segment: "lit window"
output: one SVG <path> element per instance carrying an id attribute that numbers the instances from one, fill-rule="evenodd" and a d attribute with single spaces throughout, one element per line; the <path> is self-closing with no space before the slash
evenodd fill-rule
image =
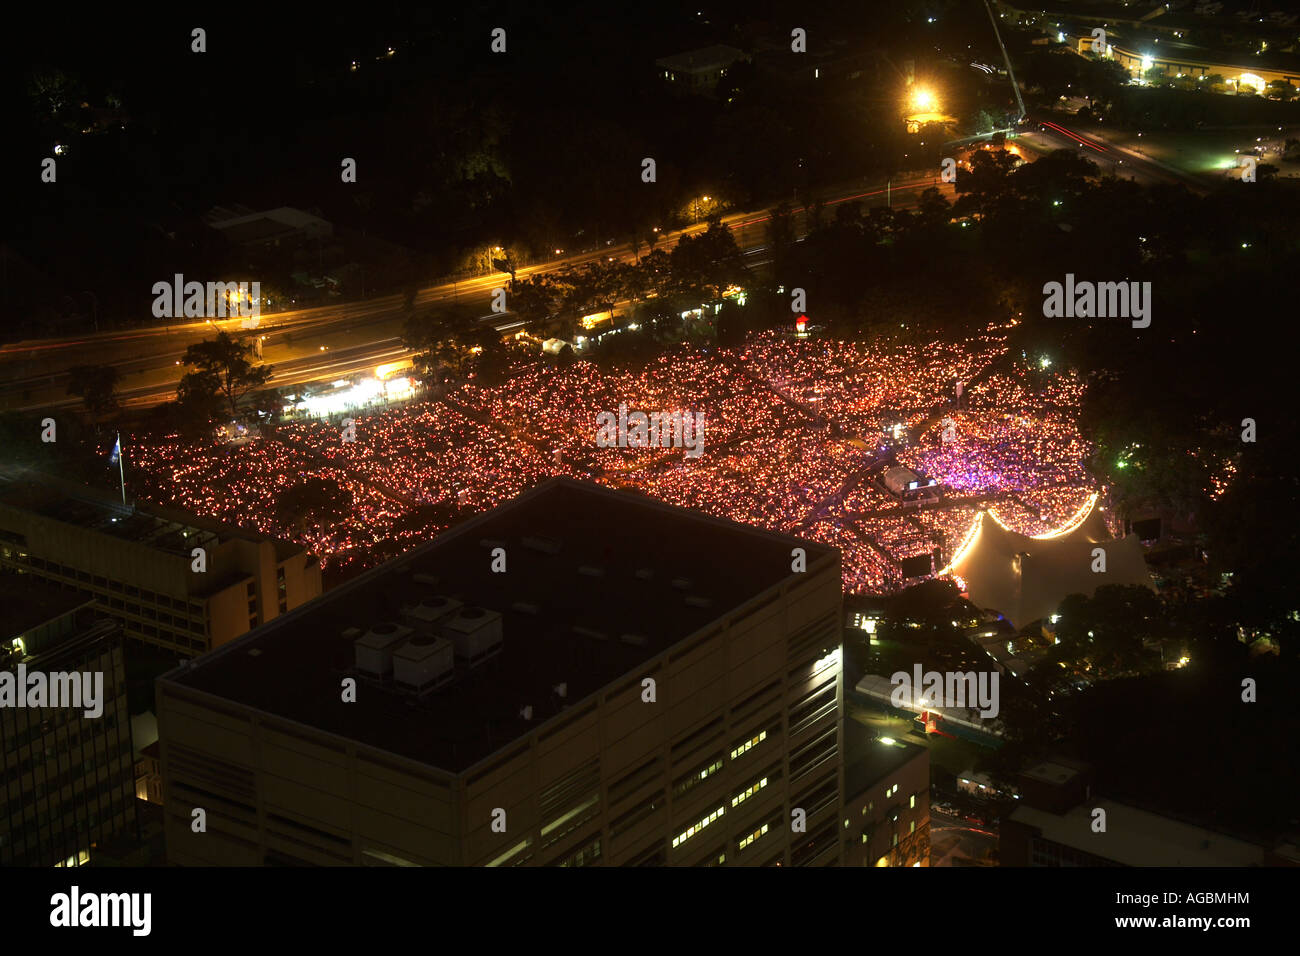
<path id="1" fill-rule="evenodd" d="M 732 799 L 731 804 L 733 808 L 754 794 L 768 785 L 768 778 L 765 777 Z"/>
<path id="2" fill-rule="evenodd" d="M 724 813 L 724 807 L 721 806 L 707 817 L 690 827 L 672 841 L 672 847 L 675 848 L 699 832 Z"/>
<path id="3" fill-rule="evenodd" d="M 750 740 L 746 741 L 731 752 L 731 759 L 735 759 L 748 751 L 759 743 L 766 739 L 767 731 L 762 731 Z"/>
<path id="4" fill-rule="evenodd" d="M 916 804 L 916 795 L 914 794 L 910 796 L 909 808 L 915 808 Z"/>
<path id="5" fill-rule="evenodd" d="M 763 835 L 767 833 L 769 829 L 769 824 L 764 824 L 752 833 L 739 841 L 739 849 L 743 850 Z"/>

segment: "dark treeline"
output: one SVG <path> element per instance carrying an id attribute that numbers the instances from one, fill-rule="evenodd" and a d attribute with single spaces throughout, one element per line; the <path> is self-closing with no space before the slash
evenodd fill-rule
<path id="1" fill-rule="evenodd" d="M 611 10 L 604 4 L 505 3 L 484 11 L 411 5 L 358 15 L 320 8 L 305 16 L 202 7 L 135 20 L 91 14 L 70 33 L 62 23 L 33 24 L 25 47 L 6 64 L 5 103 L 13 190 L 4 221 L 4 336 L 48 333 L 55 321 L 147 321 L 150 285 L 177 272 L 197 276 L 251 274 L 276 301 L 310 293 L 293 276 L 304 271 L 339 276 L 348 297 L 393 291 L 484 263 L 474 254 L 495 243 L 512 247 L 522 260 L 638 237 L 681 220 L 691 198 L 714 194 L 736 208 L 802 195 L 822 184 L 893 171 L 919 156 L 898 117 L 903 62 L 935 55 L 935 39 L 954 43 L 971 12 L 962 4 L 904 3 L 883 11 L 850 4 L 699 4 L 693 1 Z M 797 80 L 740 63 L 711 95 L 674 95 L 654 59 L 718 42 L 753 50 L 757 37 L 787 37 L 794 24 L 808 30 L 810 55 L 849 50 L 862 61 L 853 79 Z M 202 220 L 211 209 L 238 205 L 261 211 L 286 205 L 318 214 L 334 226 L 332 241 L 310 243 L 299 256 L 254 254 L 229 244 Z M 1005 105 L 1007 89 L 991 95 L 953 82 L 950 103 L 964 115 Z M 57 183 L 39 182 L 40 161 L 56 153 Z M 641 162 L 649 156 L 657 162 L 657 183 L 641 182 Z M 206 28 L 207 53 L 190 52 L 193 28 Z M 506 53 L 490 52 L 490 32 L 506 29 Z M 341 182 L 343 159 L 357 161 L 357 183 Z M 925 15 L 950 10 L 942 26 L 925 26 Z M 968 34 L 993 42 L 977 19 Z"/>

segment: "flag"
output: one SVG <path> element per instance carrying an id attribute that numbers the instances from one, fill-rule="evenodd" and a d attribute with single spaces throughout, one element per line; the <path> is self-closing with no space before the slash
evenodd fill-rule
<path id="1" fill-rule="evenodd" d="M 110 457 L 110 463 L 114 464 L 118 463 L 120 456 L 120 435 L 119 435 L 112 450 Z"/>

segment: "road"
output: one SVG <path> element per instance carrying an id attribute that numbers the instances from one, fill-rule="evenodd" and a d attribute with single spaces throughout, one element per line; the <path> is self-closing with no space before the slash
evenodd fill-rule
<path id="1" fill-rule="evenodd" d="M 263 361 L 273 365 L 272 388 L 342 378 L 405 356 L 399 337 L 406 314 L 404 297 L 396 295 L 262 315 L 254 333 L 243 328 L 243 319 L 179 320 L 173 325 L 19 342 L 0 346 L 0 410 L 41 410 L 75 406 L 80 400 L 67 396 L 68 369 L 78 365 L 114 365 L 120 373 L 119 398 L 125 407 L 157 405 L 174 397 L 176 385 L 186 368 L 180 362 L 186 349 L 220 330 L 263 337 Z M 499 273 L 440 284 L 417 293 L 416 308 L 435 305 L 483 309 L 479 319 L 503 330 L 523 324 L 518 319 L 489 311 L 492 291 L 504 285 L 507 277 Z M 835 205 L 855 201 L 906 208 L 914 205 L 919 192 L 933 184 L 952 197 L 953 189 L 932 177 L 915 177 L 897 184 L 845 188 L 822 204 L 831 214 Z M 738 246 L 757 266 L 766 247 L 767 209 L 731 214 L 722 220 L 735 233 Z M 633 261 L 636 257 L 629 245 L 610 245 L 517 270 L 520 277 L 567 269 L 598 261 Z M 696 235 L 708 229 L 705 223 L 663 237 L 654 248 L 672 250 L 683 235 Z M 807 232 L 805 207 L 791 209 L 796 235 Z"/>
<path id="2" fill-rule="evenodd" d="M 1027 119 L 1037 126 L 1037 131 L 1019 134 L 1017 141 L 1045 151 L 1063 146 L 1072 147 L 1099 166 L 1101 171 L 1149 185 L 1160 184 L 1183 185 L 1193 192 L 1203 195 L 1210 192 L 1214 184 L 1201 177 L 1155 161 L 1143 153 L 1116 144 L 1107 139 L 1093 127 L 1080 128 L 1077 124 L 1064 125 L 1054 117 L 1044 114 L 1032 115 Z"/>

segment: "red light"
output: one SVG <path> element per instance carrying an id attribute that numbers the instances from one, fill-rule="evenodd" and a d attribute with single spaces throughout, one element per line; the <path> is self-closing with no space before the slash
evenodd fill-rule
<path id="1" fill-rule="evenodd" d="M 796 321 L 796 328 L 799 333 L 804 333 L 807 321 L 806 316 L 801 315 Z"/>

